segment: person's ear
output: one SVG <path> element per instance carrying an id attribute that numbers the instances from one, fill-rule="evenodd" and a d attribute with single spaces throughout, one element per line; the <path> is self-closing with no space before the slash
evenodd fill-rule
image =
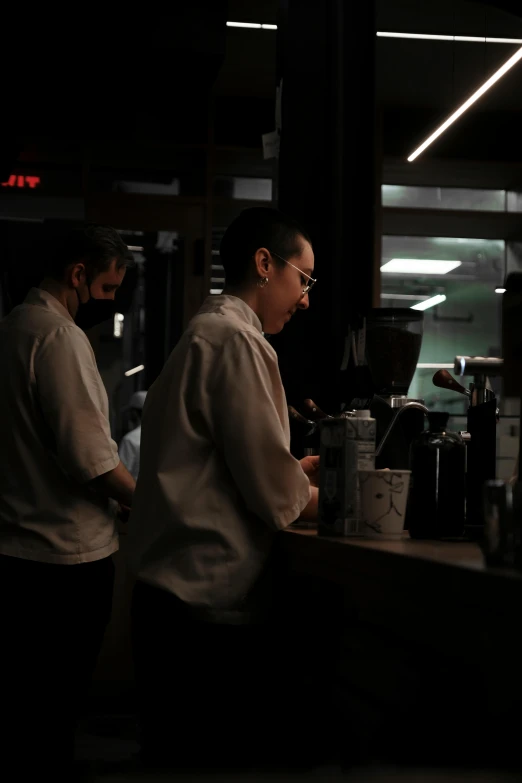
<path id="1" fill-rule="evenodd" d="M 69 266 L 67 274 L 67 281 L 70 285 L 76 289 L 85 283 L 86 277 L 86 271 L 85 266 L 82 262 Z"/>
<path id="2" fill-rule="evenodd" d="M 270 277 L 273 264 L 271 256 L 267 248 L 259 248 L 254 255 L 254 260 L 256 276 L 259 278 L 266 278 Z"/>

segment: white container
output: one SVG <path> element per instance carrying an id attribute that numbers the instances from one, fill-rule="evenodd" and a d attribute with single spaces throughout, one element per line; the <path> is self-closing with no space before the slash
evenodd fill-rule
<path id="1" fill-rule="evenodd" d="M 352 428 L 349 434 L 356 442 L 357 450 L 357 485 L 356 516 L 357 522 L 355 535 L 363 535 L 364 533 L 361 522 L 361 506 L 360 495 L 359 472 L 363 470 L 374 470 L 375 464 L 376 420 L 370 417 L 370 410 L 361 410 L 356 412 L 356 417 L 348 420 L 352 422 Z"/>
<path id="2" fill-rule="evenodd" d="M 358 452 L 358 470 L 371 470 L 375 468 L 376 419 L 371 418 L 370 410 L 361 410 L 356 412 L 355 418 L 346 419 L 351 425 L 348 436 L 356 440 Z"/>
<path id="3" fill-rule="evenodd" d="M 320 466 L 318 531 L 320 535 L 333 536 L 349 536 L 357 534 L 357 462 L 358 456 L 356 440 L 348 435 L 350 428 L 349 419 L 341 418 L 329 418 L 321 421 L 319 425 L 320 433 Z"/>

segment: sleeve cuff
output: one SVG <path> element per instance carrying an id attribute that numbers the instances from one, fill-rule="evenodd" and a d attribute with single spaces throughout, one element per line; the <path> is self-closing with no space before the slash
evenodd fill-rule
<path id="1" fill-rule="evenodd" d="M 120 461 L 119 455 L 115 454 L 111 458 L 101 462 L 89 468 L 76 473 L 76 478 L 82 483 L 87 483 L 112 470 L 117 467 Z"/>
<path id="2" fill-rule="evenodd" d="M 306 491 L 301 496 L 298 502 L 290 509 L 285 513 L 274 518 L 274 525 L 277 530 L 281 530 L 287 527 L 297 520 L 306 506 L 307 506 L 311 498 L 311 486 L 309 485 Z"/>

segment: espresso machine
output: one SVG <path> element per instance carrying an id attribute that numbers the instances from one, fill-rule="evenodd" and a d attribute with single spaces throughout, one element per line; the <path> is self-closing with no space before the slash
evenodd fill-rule
<path id="1" fill-rule="evenodd" d="M 433 381 L 435 386 L 457 392 L 466 396 L 469 403 L 467 414 L 467 431 L 462 433 L 467 447 L 466 488 L 466 520 L 465 531 L 467 536 L 474 539 L 481 539 L 484 531 L 484 507 L 483 498 L 484 488 L 487 482 L 496 480 L 496 428 L 498 420 L 498 403 L 488 378 L 503 375 L 503 360 L 499 358 L 474 356 L 456 356 L 453 372 L 459 377 L 470 376 L 474 379 L 467 388 L 458 383 L 445 369 L 434 374 Z"/>

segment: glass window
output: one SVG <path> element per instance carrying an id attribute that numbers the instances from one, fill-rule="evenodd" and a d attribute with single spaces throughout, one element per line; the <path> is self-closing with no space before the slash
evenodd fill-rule
<path id="1" fill-rule="evenodd" d="M 270 202 L 272 199 L 272 178 L 251 177 L 217 176 L 214 182 L 214 193 L 217 197 L 243 200 L 266 201 Z"/>
<path id="2" fill-rule="evenodd" d="M 430 409 L 448 410 L 454 414 L 463 413 L 466 407 L 466 398 L 451 392 L 446 392 L 433 386 L 432 378 L 437 369 L 445 367 L 451 371 L 455 355 L 475 355 L 496 356 L 500 355 L 501 335 L 501 295 L 494 291 L 504 283 L 506 256 L 505 241 L 468 238 L 384 236 L 382 247 L 381 286 L 381 307 L 411 307 L 424 310 L 424 334 L 418 367 L 409 391 L 411 397 L 424 399 Z"/>
<path id="3" fill-rule="evenodd" d="M 507 211 L 512 212 L 522 212 L 522 193 L 509 191 L 507 194 Z"/>
<path id="4" fill-rule="evenodd" d="M 127 193 L 148 195 L 192 197 L 204 196 L 206 192 L 207 162 L 204 152 L 199 150 L 186 150 L 182 153 L 173 153 L 165 167 L 159 165 L 155 168 L 151 167 L 144 168 L 97 164 L 90 169 L 89 176 L 89 190 L 93 193 Z"/>
<path id="5" fill-rule="evenodd" d="M 506 211 L 506 191 L 502 190 L 411 186 L 383 184 L 382 189 L 382 203 L 384 207 L 394 207 L 426 209 L 457 210 L 497 211 Z M 522 198 L 518 208 L 510 211 L 522 211 Z M 521 196 L 513 192 L 512 196 Z"/>
<path id="6" fill-rule="evenodd" d="M 225 283 L 225 274 L 224 269 L 220 262 L 220 257 L 219 248 L 221 240 L 225 231 L 225 227 L 214 227 L 212 231 L 211 271 L 210 294 L 216 295 L 221 294 Z"/>

